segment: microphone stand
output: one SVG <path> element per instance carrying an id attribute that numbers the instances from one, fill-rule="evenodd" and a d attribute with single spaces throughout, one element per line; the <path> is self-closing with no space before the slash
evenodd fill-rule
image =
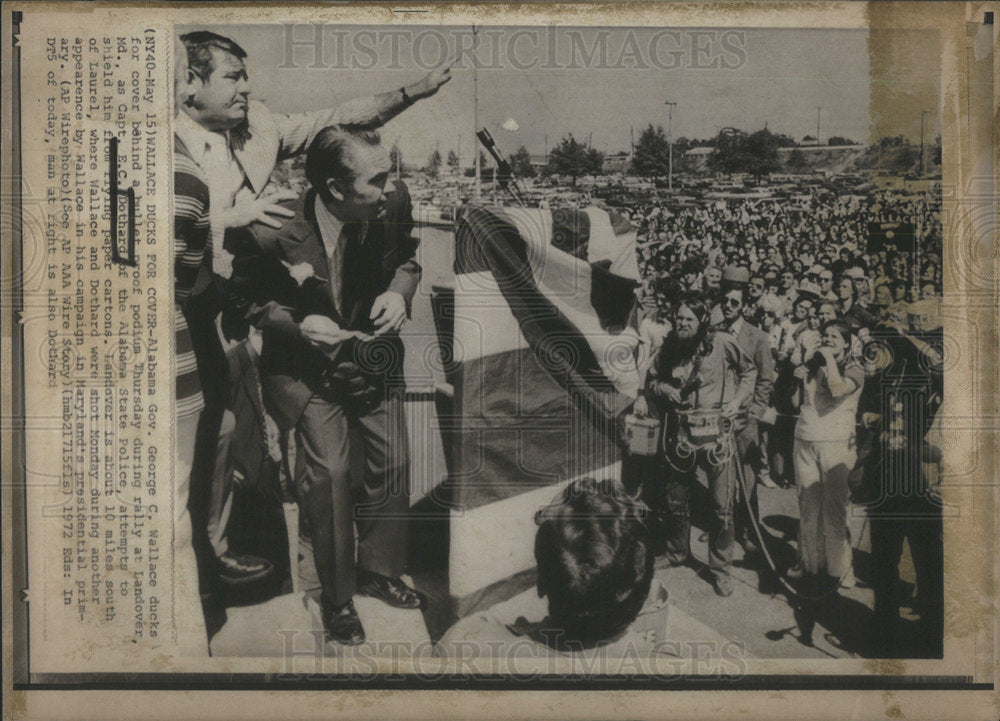
<path id="1" fill-rule="evenodd" d="M 522 196 L 522 191 L 513 175 L 512 168 L 497 146 L 488 129 L 484 128 L 475 134 L 480 142 L 493 158 L 497 166 L 495 180 L 501 188 L 510 193 L 516 203 L 521 206 L 525 205 Z"/>

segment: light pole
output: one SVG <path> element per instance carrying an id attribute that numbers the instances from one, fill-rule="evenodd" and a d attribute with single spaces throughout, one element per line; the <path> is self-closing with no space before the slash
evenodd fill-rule
<path id="1" fill-rule="evenodd" d="M 819 146 L 820 144 L 820 128 L 821 110 L 821 106 L 817 106 L 817 124 L 816 145 Z"/>
<path id="2" fill-rule="evenodd" d="M 672 191 L 673 189 L 672 176 L 672 116 L 673 110 L 677 103 L 673 101 L 666 101 L 665 104 L 668 108 L 668 132 L 667 136 L 668 144 L 668 189 Z"/>
<path id="3" fill-rule="evenodd" d="M 931 111 L 921 110 L 921 129 L 920 152 L 920 176 L 922 177 L 925 173 L 925 147 L 924 143 L 925 121 L 925 116 Z"/>
<path id="4" fill-rule="evenodd" d="M 473 148 L 475 167 L 475 191 L 474 196 L 476 201 L 479 201 L 481 197 L 481 179 L 480 156 L 476 139 L 476 134 L 479 130 L 478 117 L 478 34 L 476 26 L 473 24 L 472 29 L 474 41 L 473 46 L 474 52 L 472 61 L 473 65 L 474 109 Z"/>

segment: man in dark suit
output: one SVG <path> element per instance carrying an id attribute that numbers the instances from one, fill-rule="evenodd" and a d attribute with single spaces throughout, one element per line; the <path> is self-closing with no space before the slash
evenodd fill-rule
<path id="1" fill-rule="evenodd" d="M 295 475 L 298 495 L 311 529 L 315 563 L 322 587 L 321 605 L 324 625 L 330 639 L 347 644 L 360 644 L 366 636 L 351 600 L 356 590 L 401 608 L 419 608 L 423 597 L 400 580 L 405 558 L 409 460 L 403 405 L 403 345 L 398 333 L 406 319 L 422 271 L 416 262 L 410 199 L 404 185 L 389 182 L 390 158 L 375 132 L 332 126 L 320 131 L 307 152 L 306 173 L 312 187 L 288 207 L 295 215 L 278 229 L 256 224 L 233 242 L 234 263 L 233 290 L 253 302 L 246 317 L 264 333 L 261 367 L 264 403 L 282 429 L 295 429 L 297 449 Z M 352 497 L 348 460 L 350 427 L 357 428 L 364 443 L 365 475 L 357 505 Z M 354 522 L 358 528 L 357 564 L 355 560 Z"/>
<path id="2" fill-rule="evenodd" d="M 250 335 L 245 341 L 234 346 L 226 353 L 229 365 L 230 391 L 228 409 L 234 415 L 235 423 L 224 470 L 229 480 L 227 487 L 236 489 L 231 502 L 232 510 L 225 532 L 231 546 L 244 554 L 252 554 L 271 563 L 280 580 L 285 580 L 289 568 L 287 534 L 282 507 L 284 496 L 280 470 L 281 450 L 277 425 L 264 408 L 259 363 L 262 346 L 262 335 L 255 329 L 250 329 Z"/>
<path id="3" fill-rule="evenodd" d="M 718 327 L 733 336 L 740 347 L 752 358 L 757 371 L 754 392 L 736 420 L 736 440 L 747 493 L 749 514 L 758 519 L 759 511 L 756 484 L 757 477 L 767 478 L 766 454 L 761 445 L 758 422 L 770 405 L 775 375 L 775 365 L 767 334 L 749 323 L 742 314 L 748 297 L 749 272 L 744 268 L 729 266 L 723 272 L 721 283 L 721 307 L 722 321 Z M 757 549 L 746 508 L 735 513 L 736 538 L 747 554 L 755 553 Z"/>

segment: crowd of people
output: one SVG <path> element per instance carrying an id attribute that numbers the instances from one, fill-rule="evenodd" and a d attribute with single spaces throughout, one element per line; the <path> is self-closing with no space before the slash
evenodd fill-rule
<path id="1" fill-rule="evenodd" d="M 762 551 L 756 486 L 795 486 L 800 504 L 799 561 L 786 576 L 850 586 L 853 576 L 846 516 L 850 494 L 870 502 L 876 605 L 890 654 L 898 611 L 896 576 L 903 538 L 908 539 L 917 569 L 923 617 L 940 638 L 941 519 L 928 434 L 941 398 L 940 227 L 931 199 L 882 191 L 838 195 L 819 189 L 796 205 L 746 200 L 632 207 L 643 279 L 638 329 L 644 342 L 646 379 L 634 411 L 662 421 L 656 461 L 626 481 L 641 487 L 642 503 L 614 483 L 586 481 L 586 509 L 610 509 L 622 516 L 622 532 L 609 541 L 601 527 L 553 511 L 576 501 L 566 496 L 539 525 L 539 592 L 571 639 L 591 645 L 623 632 L 649 600 L 653 548 L 674 564 L 690 563 L 692 504 L 700 478 L 709 486 L 709 565 L 717 594 L 733 593 L 729 571 L 736 542 L 749 553 Z M 402 580 L 407 538 L 409 452 L 402 403 L 403 347 L 399 335 L 421 276 L 407 186 L 389 179 L 391 160 L 375 129 L 450 80 L 445 68 L 412 85 L 303 115 L 280 115 L 251 100 L 244 50 L 230 38 L 199 30 L 178 40 L 175 134 L 175 286 L 178 434 L 178 577 L 183 579 L 187 639 L 207 652 L 209 635 L 222 624 L 218 587 L 252 583 L 273 573 L 284 556 L 280 532 L 253 554 L 233 549 L 233 523 L 235 486 L 297 500 L 310 538 L 320 586 L 321 618 L 328 640 L 355 646 L 366 638 L 352 598 L 365 593 L 398 608 L 419 609 L 426 599 Z M 267 190 L 276 162 L 304 155 L 307 184 L 302 193 Z M 579 587 L 561 580 L 577 561 L 601 571 Z M 365 457 L 362 492 L 351 484 L 351 443 Z M 641 569 L 607 599 L 607 581 L 625 567 Z M 558 548 L 582 533 L 596 543 L 569 555 Z M 624 554 L 603 565 L 588 556 L 608 547 Z M 282 463 L 293 488 L 279 490 Z M 885 231 L 873 242 L 872 227 Z"/>
<path id="2" fill-rule="evenodd" d="M 655 460 L 631 474 L 660 521 L 661 551 L 671 565 L 690 563 L 690 501 L 701 477 L 707 489 L 708 558 L 716 594 L 731 595 L 732 547 L 737 540 L 749 557 L 759 555 L 767 538 L 758 521 L 757 486 L 796 488 L 799 508 L 798 559 L 791 569 L 772 569 L 796 583 L 807 598 L 856 583 L 847 515 L 851 500 L 867 505 L 872 527 L 872 565 L 868 580 L 875 590 L 880 650 L 887 656 L 900 649 L 897 578 L 903 537 L 908 537 L 916 571 L 921 621 L 939 648 L 942 629 L 942 559 L 940 503 L 936 494 L 940 456 L 930 433 L 941 398 L 942 363 L 940 226 L 931 198 L 875 190 L 864 196 L 816 192 L 798 211 L 747 200 L 714 201 L 700 206 L 638 208 L 640 266 L 643 274 L 640 331 L 646 378 L 634 411 L 637 417 L 655 417 L 662 429 Z"/>

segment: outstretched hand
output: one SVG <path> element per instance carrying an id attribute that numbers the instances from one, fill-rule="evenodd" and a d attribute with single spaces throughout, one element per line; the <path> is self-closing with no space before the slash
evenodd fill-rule
<path id="1" fill-rule="evenodd" d="M 421 99 L 429 97 L 433 95 L 445 84 L 451 80 L 451 62 L 442 68 L 435 69 L 414 85 L 411 95 L 414 99 Z"/>

